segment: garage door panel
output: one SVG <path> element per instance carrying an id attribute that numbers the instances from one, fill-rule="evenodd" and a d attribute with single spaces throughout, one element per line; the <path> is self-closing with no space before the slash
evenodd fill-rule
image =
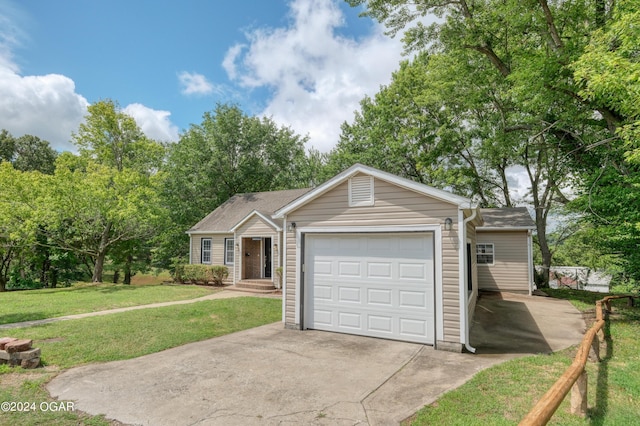
<path id="1" fill-rule="evenodd" d="M 398 263 L 398 278 L 401 280 L 418 280 L 422 281 L 426 280 L 426 265 L 423 263 L 403 263 Z"/>
<path id="2" fill-rule="evenodd" d="M 383 305 L 388 307 L 392 307 L 392 291 L 388 289 L 384 289 L 368 288 L 367 291 L 367 303 L 371 305 L 371 304 L 376 305 Z"/>
<path id="3" fill-rule="evenodd" d="M 379 333 L 385 333 L 391 336 L 393 329 L 393 318 L 390 316 L 372 315 L 368 315 L 368 326 L 369 330 Z"/>
<path id="4" fill-rule="evenodd" d="M 341 303 L 345 302 L 348 303 L 362 303 L 361 296 L 361 291 L 359 287 L 344 287 L 340 286 L 338 293 L 339 297 L 338 298 L 338 302 Z"/>
<path id="5" fill-rule="evenodd" d="M 306 290 L 305 327 L 311 328 L 426 343 L 434 343 L 434 310 L 433 236 L 429 233 L 416 234 L 332 235 L 311 235 L 306 237 L 306 264 L 312 265 L 306 277 Z"/>
<path id="6" fill-rule="evenodd" d="M 332 262 L 327 260 L 322 260 L 316 259 L 313 265 L 313 269 L 316 275 L 321 275 L 332 276 L 333 272 Z"/>
<path id="7" fill-rule="evenodd" d="M 427 332 L 427 327 L 428 325 L 426 320 L 413 319 L 405 318 L 401 318 L 399 322 L 400 326 L 400 334 L 403 336 L 424 336 Z"/>
<path id="8" fill-rule="evenodd" d="M 361 262 L 353 260 L 355 261 L 339 261 L 338 264 L 339 277 L 361 277 Z"/>
<path id="9" fill-rule="evenodd" d="M 362 318 L 362 314 L 357 312 L 338 312 L 338 327 L 343 330 L 346 329 L 358 332 L 362 330 L 361 322 Z"/>
<path id="10" fill-rule="evenodd" d="M 392 264 L 389 262 L 367 262 L 367 278 L 377 278 L 388 279 L 392 277 Z"/>

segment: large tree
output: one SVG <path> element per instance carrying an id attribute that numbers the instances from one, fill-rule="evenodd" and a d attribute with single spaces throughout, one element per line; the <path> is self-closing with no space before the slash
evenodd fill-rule
<path id="1" fill-rule="evenodd" d="M 58 158 L 55 172 L 49 190 L 42 202 L 48 207 L 44 215 L 50 239 L 59 247 L 90 259 L 92 268 L 92 282 L 102 282 L 105 262 L 109 253 L 120 244 L 134 241 L 140 244 L 154 236 L 164 214 L 159 201 L 159 185 L 156 174 L 150 176 L 128 168 L 119 171 L 115 168 L 100 164 L 93 160 L 65 153 Z"/>
<path id="2" fill-rule="evenodd" d="M 39 195 L 46 187 L 44 175 L 39 172 L 24 172 L 16 169 L 8 162 L 0 161 L 0 291 L 5 291 L 14 260 L 32 251 L 36 236 L 37 228 L 39 223 L 37 213 L 40 207 L 38 203 Z"/>
<path id="3" fill-rule="evenodd" d="M 298 135 L 288 127 L 278 126 L 272 119 L 247 116 L 237 105 L 219 104 L 213 111 L 204 113 L 202 124 L 191 126 L 181 137 L 178 143 L 168 146 L 168 160 L 163 169 L 167 177 L 164 188 L 165 203 L 172 213 L 169 228 L 164 234 L 157 254 L 162 260 L 163 266 L 169 266 L 172 258 L 180 256 L 185 252 L 187 241 L 184 232 L 218 206 L 236 193 L 266 191 L 302 187 L 310 185 L 315 173 L 309 165 L 319 158 L 317 152 L 308 162 L 304 148 L 305 138 Z"/>
<path id="4" fill-rule="evenodd" d="M 163 159 L 164 149 L 162 145 L 145 137 L 133 118 L 124 113 L 115 101 L 103 100 L 88 107 L 88 113 L 77 132 L 73 134 L 73 141 L 79 147 L 80 156 L 64 154 L 58 159 L 49 200 L 51 210 L 46 220 L 48 237 L 61 247 L 89 260 L 92 268 L 92 281 L 102 282 L 105 263 L 109 255 L 133 262 L 133 258 L 117 251 L 131 252 L 132 247 L 150 249 L 148 241 L 158 233 L 160 220 L 165 215 L 158 198 L 162 174 L 157 173 Z M 130 271 L 130 263 L 124 266 Z"/>
<path id="5" fill-rule="evenodd" d="M 48 174 L 52 174 L 55 167 L 55 160 L 57 156 L 57 152 L 51 148 L 50 143 L 35 136 L 29 135 L 25 135 L 15 138 L 8 131 L 4 129 L 0 131 L 0 161 L 6 161 L 11 163 L 15 169 L 23 171 L 38 171 Z"/>
<path id="6" fill-rule="evenodd" d="M 618 147 L 616 133 L 625 120 L 620 110 L 585 93 L 582 82 L 574 76 L 573 65 L 583 54 L 592 34 L 612 20 L 612 3 L 600 0 L 550 3 L 545 0 L 534 2 L 484 0 L 471 2 L 464 0 L 444 2 L 428 0 L 414 1 L 348 0 L 351 5 L 366 5 L 364 13 L 384 23 L 393 35 L 403 32 L 407 52 L 427 51 L 432 58 L 452 64 L 448 72 L 428 82 L 449 91 L 449 103 L 458 109 L 448 109 L 462 119 L 453 125 L 444 123 L 440 135 L 454 128 L 475 140 L 485 154 L 472 156 L 491 168 L 494 174 L 502 174 L 503 166 L 518 165 L 524 168 L 532 184 L 530 198 L 534 203 L 543 263 L 549 266 L 551 253 L 545 240 L 547 215 L 553 201 L 566 202 L 560 190 L 568 177 L 579 177 L 582 171 L 596 165 L 605 153 Z M 427 14 L 440 18 L 428 26 L 422 23 Z M 490 199 L 481 186 L 476 186 L 475 191 L 481 198 Z M 507 179 L 496 187 L 506 196 Z"/>

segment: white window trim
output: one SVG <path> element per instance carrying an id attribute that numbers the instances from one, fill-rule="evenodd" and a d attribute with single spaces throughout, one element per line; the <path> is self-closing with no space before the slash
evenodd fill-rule
<path id="1" fill-rule="evenodd" d="M 495 261 L 496 255 L 495 244 L 493 243 L 476 243 L 476 262 L 478 266 L 495 266 Z M 478 246 L 479 246 L 482 245 L 486 246 L 491 245 L 492 249 L 492 262 L 490 263 L 484 263 L 478 262 L 478 255 L 482 254 L 478 251 Z"/>
<path id="2" fill-rule="evenodd" d="M 201 250 L 200 259 L 202 264 L 212 264 L 212 248 L 213 250 L 212 243 L 212 238 L 201 238 Z M 205 241 L 209 241 L 209 250 L 208 248 L 209 256 L 209 260 L 205 262 L 204 255 L 205 251 L 204 247 Z"/>
<path id="3" fill-rule="evenodd" d="M 224 241 L 224 264 L 227 265 L 234 265 L 235 257 L 235 239 L 233 238 L 225 238 Z M 230 262 L 228 259 L 229 249 L 228 251 L 227 245 L 230 240 L 231 242 L 231 253 L 234 257 L 233 261 Z"/>

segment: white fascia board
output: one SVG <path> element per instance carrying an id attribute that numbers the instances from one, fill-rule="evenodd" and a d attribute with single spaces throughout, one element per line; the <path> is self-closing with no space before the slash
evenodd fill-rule
<path id="1" fill-rule="evenodd" d="M 362 173 L 396 185 L 455 205 L 460 207 L 471 208 L 476 207 L 470 199 L 463 197 L 413 181 L 370 167 L 360 164 L 356 164 L 351 167 L 289 204 L 276 211 L 274 215 L 275 218 L 281 218 L 288 213 L 307 203 L 340 184 L 358 173 Z"/>
<path id="2" fill-rule="evenodd" d="M 231 229 L 232 232 L 236 232 L 239 227 L 241 226 L 253 216 L 255 215 L 259 216 L 262 220 L 279 232 L 283 229 L 275 223 L 269 218 L 257 210 L 254 210 L 248 214 Z"/>

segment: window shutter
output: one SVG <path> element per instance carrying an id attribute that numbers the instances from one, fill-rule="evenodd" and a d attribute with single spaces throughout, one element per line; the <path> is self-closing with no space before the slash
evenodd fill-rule
<path id="1" fill-rule="evenodd" d="M 349 207 L 366 206 L 374 206 L 374 181 L 372 176 L 357 176 L 349 179 Z"/>

